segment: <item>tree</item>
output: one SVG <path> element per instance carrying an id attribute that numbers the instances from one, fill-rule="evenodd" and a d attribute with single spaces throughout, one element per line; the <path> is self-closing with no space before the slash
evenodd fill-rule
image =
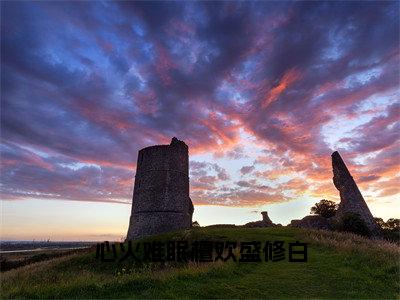
<path id="1" fill-rule="evenodd" d="M 319 215 L 325 218 L 333 217 L 335 214 L 337 210 L 338 206 L 335 202 L 329 200 L 323 199 L 322 199 L 311 208 L 311 213 Z"/>
<path id="2" fill-rule="evenodd" d="M 400 228 L 400 219 L 393 218 L 389 218 L 391 219 L 388 219 L 386 223 L 386 227 L 391 230 L 399 230 Z"/>
<path id="3" fill-rule="evenodd" d="M 388 219 L 383 230 L 383 234 L 384 238 L 395 243 L 400 244 L 400 219 L 393 218 L 389 218 L 391 219 Z"/>
<path id="4" fill-rule="evenodd" d="M 384 222 L 382 218 L 379 218 L 375 217 L 374 219 L 376 223 L 380 226 L 381 229 L 386 230 L 399 230 L 400 228 L 400 219 L 392 218 L 390 218 L 386 221 L 388 222 Z"/>
<path id="5" fill-rule="evenodd" d="M 379 225 L 381 229 L 384 229 L 386 227 L 386 223 L 384 222 L 382 218 L 374 217 L 375 222 Z"/>
<path id="6" fill-rule="evenodd" d="M 380 226 L 382 235 L 384 239 L 400 244 L 400 219 L 393 218 L 389 218 L 385 223 L 382 218 L 374 218 L 374 219 L 379 226 Z"/>
<path id="7" fill-rule="evenodd" d="M 193 221 L 195 222 L 192 222 L 192 227 L 200 227 L 199 223 L 197 221 Z"/>

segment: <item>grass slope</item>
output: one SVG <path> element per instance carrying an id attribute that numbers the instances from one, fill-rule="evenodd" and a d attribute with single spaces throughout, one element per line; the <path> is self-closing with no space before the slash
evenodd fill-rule
<path id="1" fill-rule="evenodd" d="M 284 227 L 268 228 L 200 228 L 161 235 L 152 239 L 161 240 L 181 239 L 196 240 L 265 241 L 283 240 L 287 242 L 299 241 L 309 243 L 308 263 L 295 263 L 286 261 L 253 263 L 206 263 L 171 264 L 149 263 L 135 266 L 131 260 L 121 263 L 101 263 L 94 258 L 94 253 L 74 255 L 27 266 L 1 274 L 1 298 L 25 297 L 34 298 L 116 298 L 123 297 L 146 298 L 304 298 L 399 298 L 399 247 L 393 244 L 368 240 L 354 235 Z"/>

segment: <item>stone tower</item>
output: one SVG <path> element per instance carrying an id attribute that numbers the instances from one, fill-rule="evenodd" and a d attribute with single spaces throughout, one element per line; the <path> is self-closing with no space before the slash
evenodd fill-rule
<path id="1" fill-rule="evenodd" d="M 375 221 L 353 178 L 347 168 L 339 153 L 336 151 L 332 153 L 332 164 L 334 177 L 333 178 L 333 182 L 335 186 L 340 192 L 340 197 L 341 201 L 337 212 L 335 218 L 339 218 L 345 214 L 345 213 L 350 212 L 359 214 L 373 234 L 377 235 L 380 231 L 379 227 Z"/>
<path id="2" fill-rule="evenodd" d="M 138 154 L 137 167 L 134 186 L 133 198 L 130 222 L 127 235 L 127 240 L 132 240 L 147 236 L 175 230 L 183 229 L 191 227 L 193 210 L 194 210 L 192 202 L 189 196 L 189 170 L 188 147 L 185 143 L 174 137 L 169 145 L 159 145 L 147 147 L 140 150 Z"/>

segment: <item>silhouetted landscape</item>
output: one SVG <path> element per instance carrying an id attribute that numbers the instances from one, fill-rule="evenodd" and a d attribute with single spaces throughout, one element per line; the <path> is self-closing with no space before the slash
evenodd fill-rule
<path id="1" fill-rule="evenodd" d="M 400 213 L 398 199 L 400 195 L 400 1 L 53 1 L 28 1 L 1 1 L 0 176 L 1 220 L 0 225 L 0 299 L 113 299 L 124 298 L 157 299 L 400 299 Z"/>

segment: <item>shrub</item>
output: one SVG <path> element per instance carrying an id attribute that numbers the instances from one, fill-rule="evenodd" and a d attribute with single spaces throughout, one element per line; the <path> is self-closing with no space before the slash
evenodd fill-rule
<path id="1" fill-rule="evenodd" d="M 351 232 L 360 235 L 370 237 L 371 233 L 367 225 L 363 220 L 360 215 L 355 213 L 347 212 L 340 219 L 337 225 L 337 229 L 340 231 Z"/>

